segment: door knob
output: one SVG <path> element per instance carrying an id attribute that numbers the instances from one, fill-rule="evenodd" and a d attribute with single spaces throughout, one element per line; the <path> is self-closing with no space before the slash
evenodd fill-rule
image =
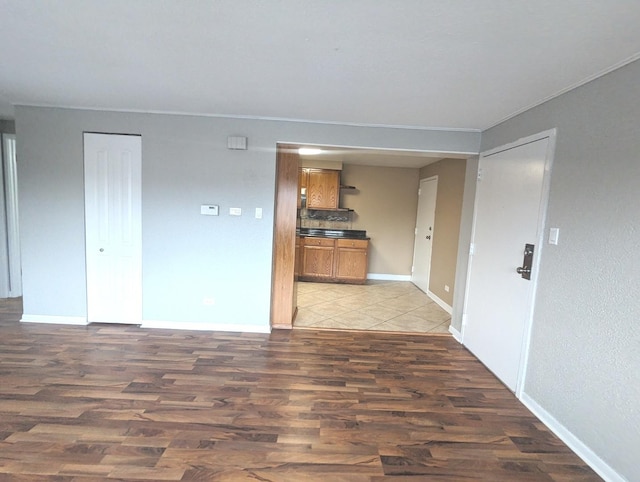
<path id="1" fill-rule="evenodd" d="M 430 240 L 431 238 L 430 234 L 429 236 L 428 234 L 425 238 L 425 239 Z"/>
<path id="2" fill-rule="evenodd" d="M 529 274 L 531 273 L 531 269 L 526 267 L 518 267 L 516 270 L 518 274 Z"/>
<path id="3" fill-rule="evenodd" d="M 104 248 L 100 248 L 99 251 L 100 252 L 104 252 Z"/>

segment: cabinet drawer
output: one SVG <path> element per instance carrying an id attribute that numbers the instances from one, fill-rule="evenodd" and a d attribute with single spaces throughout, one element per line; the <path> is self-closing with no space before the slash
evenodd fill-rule
<path id="1" fill-rule="evenodd" d="M 344 247 L 353 248 L 366 249 L 368 246 L 368 240 L 356 239 L 337 239 L 337 247 Z"/>
<path id="2" fill-rule="evenodd" d="M 306 237 L 304 240 L 304 246 L 316 246 L 333 247 L 335 244 L 334 239 L 317 237 Z"/>

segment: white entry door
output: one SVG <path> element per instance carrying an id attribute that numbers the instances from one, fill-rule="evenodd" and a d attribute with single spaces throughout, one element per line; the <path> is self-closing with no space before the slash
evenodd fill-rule
<path id="1" fill-rule="evenodd" d="M 550 164 L 554 133 L 544 133 L 539 136 L 483 154 L 480 158 L 476 197 L 475 216 L 463 329 L 463 343 L 499 378 L 513 391 L 520 387 L 528 345 L 528 330 L 532 316 L 537 270 L 547 196 L 548 171 Z M 535 245 L 530 280 L 525 279 L 515 270 L 523 266 L 524 252 L 526 243 Z"/>
<path id="2" fill-rule="evenodd" d="M 420 181 L 419 195 L 417 213 L 414 247 L 414 253 L 412 277 L 412 282 L 419 288 L 426 293 L 429 291 L 429 283 L 431 263 L 432 246 L 434 234 L 434 229 L 435 212 L 437 192 L 437 177 L 426 179 Z"/>
<path id="3" fill-rule="evenodd" d="M 84 133 L 85 198 L 86 259 L 87 279 L 87 310 L 88 322 L 120 323 L 140 324 L 142 319 L 141 300 L 142 296 L 141 259 L 141 137 L 132 135 L 117 135 Z"/>

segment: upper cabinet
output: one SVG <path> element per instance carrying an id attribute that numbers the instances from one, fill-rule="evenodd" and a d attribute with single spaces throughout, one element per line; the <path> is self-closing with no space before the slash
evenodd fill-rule
<path id="1" fill-rule="evenodd" d="M 340 171 L 323 169 L 311 169 L 303 168 L 300 181 L 302 187 L 306 182 L 306 207 L 309 209 L 338 209 L 340 184 Z"/>
<path id="2" fill-rule="evenodd" d="M 298 190 L 297 207 L 299 210 L 302 206 L 302 195 L 306 196 L 306 192 L 308 179 L 308 169 L 299 168 L 298 173 L 299 173 L 298 178 Z"/>

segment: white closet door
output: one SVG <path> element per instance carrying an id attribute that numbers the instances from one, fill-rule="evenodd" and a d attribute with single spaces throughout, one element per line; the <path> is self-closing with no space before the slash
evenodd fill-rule
<path id="1" fill-rule="evenodd" d="M 142 317 L 141 234 L 141 136 L 85 133 L 84 138 L 85 189 L 85 213 L 88 322 L 121 323 L 140 324 Z"/>

